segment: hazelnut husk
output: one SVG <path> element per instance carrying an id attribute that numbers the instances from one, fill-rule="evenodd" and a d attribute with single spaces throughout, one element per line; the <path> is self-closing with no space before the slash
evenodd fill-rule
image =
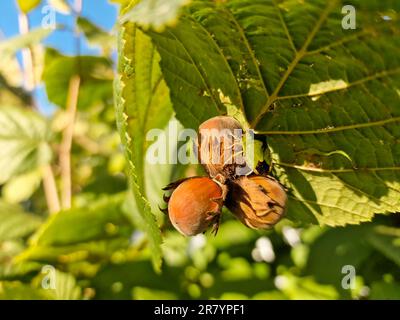
<path id="1" fill-rule="evenodd" d="M 245 159 L 242 141 L 243 129 L 239 122 L 234 118 L 227 116 L 217 116 L 202 123 L 199 128 L 199 135 L 196 147 L 197 147 L 198 157 L 200 162 L 203 166 L 208 174 L 211 178 L 226 179 L 230 179 L 236 176 L 239 168 L 243 168 L 247 167 Z"/>
<path id="2" fill-rule="evenodd" d="M 197 234 L 205 232 L 211 225 L 212 231 L 216 234 L 218 230 L 221 212 L 226 195 L 226 186 L 219 183 L 207 177 L 191 177 L 193 178 L 182 179 L 167 186 L 164 190 L 172 190 L 171 197 L 163 197 L 168 204 L 166 212 L 169 216 L 172 225 L 182 234 L 186 236 L 193 236 Z"/>
<path id="3" fill-rule="evenodd" d="M 230 211 L 244 224 L 250 228 L 255 229 L 268 229 L 275 225 L 284 215 L 287 200 L 287 196 L 285 190 L 276 180 L 269 176 L 254 175 L 248 176 L 244 176 L 228 182 L 229 192 L 225 204 Z"/>

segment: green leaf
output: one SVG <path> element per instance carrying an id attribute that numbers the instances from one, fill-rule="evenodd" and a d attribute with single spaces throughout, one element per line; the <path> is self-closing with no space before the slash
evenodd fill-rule
<path id="1" fill-rule="evenodd" d="M 400 285 L 397 283 L 387 283 L 382 281 L 380 282 L 373 282 L 371 288 L 371 290 L 370 299 L 375 300 L 399 300 L 400 298 Z"/>
<path id="2" fill-rule="evenodd" d="M 37 168 L 50 162 L 52 156 L 52 152 L 48 143 L 50 139 L 51 133 L 48 121 L 39 114 L 35 112 L 20 108 L 2 107 L 0 109 L 0 184 L 4 183 L 14 176 L 22 174 Z"/>
<path id="3" fill-rule="evenodd" d="M 77 284 L 76 279 L 70 274 L 64 273 L 57 270 L 51 271 L 48 273 L 44 273 L 35 279 L 34 280 L 32 285 L 28 285 L 17 281 L 13 282 L 8 281 L 0 283 L 0 300 L 76 300 L 81 298 L 81 289 Z M 49 288 L 44 289 L 42 284 L 49 285 Z M 51 285 L 45 280 L 54 281 Z M 42 279 L 47 276 L 49 279 Z"/>
<path id="4" fill-rule="evenodd" d="M 41 170 L 37 169 L 32 171 L 15 177 L 9 180 L 3 187 L 2 191 L 2 195 L 5 200 L 10 203 L 17 203 L 21 202 L 30 198 L 35 191 L 39 188 L 42 178 Z"/>
<path id="5" fill-rule="evenodd" d="M 105 299 L 112 294 L 113 299 L 132 299 L 132 295 L 136 293 L 134 288 L 137 287 L 156 290 L 159 291 L 169 292 L 182 299 L 188 296 L 183 296 L 181 286 L 173 285 L 171 284 L 176 284 L 183 275 L 184 269 L 180 268 L 171 268 L 165 267 L 162 274 L 158 274 L 154 272 L 150 261 L 146 260 L 141 260 L 139 261 L 133 261 L 121 264 L 111 264 L 104 267 L 96 276 L 92 281 L 93 287 L 96 291 L 96 299 Z M 122 291 L 118 292 L 113 292 L 113 286 L 116 282 L 117 278 L 123 285 Z"/>
<path id="6" fill-rule="evenodd" d="M 25 107 L 31 105 L 32 101 L 31 97 L 27 91 L 22 88 L 15 85 L 11 83 L 11 81 L 20 80 L 22 79 L 21 75 L 21 71 L 17 65 L 17 60 L 13 58 L 5 61 L 0 61 L 0 105 L 11 105 L 21 107 Z"/>
<path id="7" fill-rule="evenodd" d="M 30 94 L 20 87 L 23 80 L 23 75 L 16 56 L 17 52 L 23 48 L 30 47 L 33 52 L 34 63 L 35 67 L 35 78 L 37 73 L 40 73 L 41 68 L 36 61 L 41 59 L 41 51 L 36 46 L 48 36 L 53 31 L 50 29 L 40 28 L 36 28 L 23 35 L 19 35 L 0 41 L 0 55 L 2 58 L 0 62 L 0 105 L 16 105 L 21 106 L 32 105 Z"/>
<path id="8" fill-rule="evenodd" d="M 191 2 L 191 0 L 171 0 L 167 1 L 159 0 L 143 0 L 141 1 L 134 1 L 138 3 L 124 15 L 121 20 L 123 22 L 130 21 L 136 23 L 136 25 L 140 26 L 146 29 L 151 27 L 158 31 L 163 31 L 166 26 L 170 26 L 176 24 L 178 16 L 181 10 L 181 8 Z"/>
<path id="9" fill-rule="evenodd" d="M 15 258 L 16 262 L 33 261 L 44 261 L 52 263 L 69 263 L 77 261 L 101 261 L 105 259 L 109 260 L 113 253 L 121 249 L 125 249 L 129 244 L 129 239 L 133 230 L 132 225 L 128 217 L 122 209 L 122 205 L 125 198 L 125 193 L 101 198 L 87 206 L 75 208 L 60 212 L 56 215 L 50 217 L 29 240 L 29 247 Z"/>
<path id="10" fill-rule="evenodd" d="M 10 281 L 15 280 L 19 280 L 34 273 L 36 274 L 42 267 L 42 264 L 36 262 L 28 261 L 29 262 L 15 263 L 9 263 L 0 265 L 0 281 L 4 281 L 5 280 Z"/>
<path id="11" fill-rule="evenodd" d="M 77 244 L 90 241 L 109 239 L 118 237 L 122 235 L 128 237 L 132 230 L 128 219 L 125 215 L 121 208 L 125 195 L 119 194 L 114 196 L 105 198 L 97 201 L 91 204 L 87 207 L 75 208 L 61 212 L 51 217 L 38 231 L 31 239 L 31 245 L 50 246 L 61 246 Z"/>
<path id="12" fill-rule="evenodd" d="M 119 76 L 115 84 L 117 121 L 120 134 L 128 162 L 128 175 L 130 182 L 130 186 L 134 194 L 137 207 L 144 221 L 152 250 L 154 268 L 159 271 L 161 264 L 161 237 L 156 220 L 146 197 L 145 173 L 144 158 L 150 143 L 145 140 L 147 132 L 152 129 L 164 129 L 172 114 L 172 109 L 169 97 L 169 93 L 158 64 L 159 60 L 159 55 L 150 38 L 131 23 L 125 23 L 121 28 L 119 46 Z"/>
<path id="13" fill-rule="evenodd" d="M 283 274 L 285 275 L 280 275 L 278 279 L 279 287 L 284 294 L 290 299 L 297 300 L 334 300 L 339 298 L 339 294 L 333 286 L 326 285 L 322 285 L 316 282 L 310 277 L 301 278 L 294 275 L 290 273 Z"/>
<path id="14" fill-rule="evenodd" d="M 81 84 L 79 93 L 78 104 L 78 109 L 87 109 L 95 105 L 101 104 L 110 105 L 112 101 L 112 83 L 114 76 L 112 68 L 112 64 L 110 60 L 102 57 L 88 56 L 71 57 L 62 55 L 53 49 L 47 49 L 45 57 L 45 65 L 43 73 L 43 80 L 46 86 L 46 90 L 50 101 L 59 106 L 65 109 L 67 98 L 69 82 L 73 75 L 79 75 L 81 78 Z"/>
<path id="15" fill-rule="evenodd" d="M 348 2 L 338 0 L 330 1 L 315 0 L 304 2 L 289 0 L 242 0 L 222 1 L 200 0 L 186 7 L 176 27 L 167 28 L 163 33 L 148 31 L 160 53 L 163 73 L 171 92 L 171 97 L 178 120 L 187 127 L 195 128 L 206 119 L 219 114 L 235 114 L 238 110 L 245 115 L 249 126 L 268 138 L 268 145 L 274 167 L 273 173 L 289 190 L 288 218 L 334 226 L 370 221 L 375 214 L 400 211 L 400 172 L 400 131 L 397 126 L 400 121 L 400 54 L 399 19 L 400 3 L 395 1 L 356 0 L 351 2 L 356 9 L 357 29 L 342 29 L 342 6 Z"/>
<path id="16" fill-rule="evenodd" d="M 118 111 L 122 112 L 124 117 L 126 117 L 127 133 L 122 134 L 126 137 L 127 147 L 131 150 L 134 164 L 137 174 L 137 182 L 143 193 L 144 189 L 144 157 L 147 149 L 151 142 L 146 140 L 146 134 L 153 129 L 159 129 L 163 130 L 170 119 L 172 115 L 172 108 L 169 99 L 169 92 L 164 80 L 160 69 L 158 65 L 159 60 L 159 56 L 154 46 L 151 42 L 150 38 L 132 24 L 128 23 L 123 26 L 120 35 L 120 64 L 119 68 L 120 76 L 120 95 L 117 95 Z"/>
<path id="17" fill-rule="evenodd" d="M 400 267 L 400 229 L 391 227 L 383 226 L 378 226 L 373 229 L 373 231 L 367 235 L 367 240 L 376 250 L 380 252 L 389 259 L 396 263 Z"/>
<path id="18" fill-rule="evenodd" d="M 41 0 L 17 0 L 17 2 L 22 12 L 27 13 L 34 9 L 35 8 L 40 4 Z"/>
<path id="19" fill-rule="evenodd" d="M 364 262 L 365 262 L 372 252 L 372 248 L 365 240 L 372 229 L 371 224 L 367 224 L 360 226 L 349 226 L 345 228 L 329 228 L 313 242 L 310 246 L 306 270 L 307 275 L 313 275 L 318 282 L 333 284 L 339 290 L 346 294 L 350 293 L 342 289 L 341 282 L 345 275 L 342 271 L 343 266 L 350 265 L 357 269 Z"/>
<path id="20" fill-rule="evenodd" d="M 154 163 L 146 159 L 144 166 L 144 177 L 145 193 L 148 200 L 154 213 L 159 213 L 158 218 L 162 219 L 165 215 L 158 209 L 166 206 L 165 202 L 163 198 L 164 192 L 162 189 L 172 181 L 176 180 L 175 174 L 179 174 L 179 171 L 184 168 L 184 164 L 174 164 L 173 161 L 167 161 L 167 163 Z M 164 134 L 168 137 L 168 148 L 175 151 L 182 147 L 182 143 L 178 143 L 179 133 L 183 128 L 177 120 L 173 116 L 167 126 L 161 133 Z M 150 148 L 155 147 L 156 150 L 158 146 L 166 147 L 165 143 L 160 145 L 158 140 L 150 146 Z M 153 154 L 152 150 L 148 149 L 146 156 Z M 177 128 L 176 132 L 173 128 Z"/>
<path id="21" fill-rule="evenodd" d="M 81 296 L 81 288 L 77 284 L 76 279 L 70 274 L 64 273 L 57 270 L 55 276 L 56 274 L 56 279 L 55 288 L 53 293 L 55 300 L 78 300 Z"/>
<path id="22" fill-rule="evenodd" d="M 43 284 L 49 285 L 48 289 L 43 289 L 52 299 L 57 300 L 77 300 L 81 298 L 81 288 L 77 285 L 77 281 L 73 275 L 56 270 L 49 269 L 47 272 L 43 270 L 41 275 L 36 279 L 35 278 L 34 283 L 38 287 L 43 287 Z M 50 281 L 55 281 L 51 285 Z M 50 286 L 52 285 L 55 287 Z"/>
<path id="23" fill-rule="evenodd" d="M 35 79 L 39 80 L 38 74 L 40 74 L 42 66 L 42 49 L 39 44 L 54 30 L 42 28 L 36 28 L 23 35 L 19 35 L 0 41 L 0 55 L 2 58 L 0 62 L 0 105 L 27 106 L 32 104 L 32 99 L 29 93 L 20 87 L 23 80 L 23 75 L 16 56 L 17 52 L 22 49 L 28 47 L 31 49 L 33 56 L 33 62 L 35 69 L 34 75 Z"/>
<path id="24" fill-rule="evenodd" d="M 110 34 L 91 22 L 91 21 L 87 19 L 82 17 L 78 17 L 77 23 L 78 27 L 85 35 L 88 41 L 89 45 L 98 46 L 103 49 L 105 57 L 109 55 L 114 48 L 115 42 L 115 37 Z"/>
<path id="25" fill-rule="evenodd" d="M 238 247 L 242 245 L 248 245 L 256 240 L 258 235 L 251 230 L 247 228 L 243 228 L 243 225 L 236 220 L 231 220 L 223 223 L 218 231 L 218 237 L 212 238 L 209 240 L 212 245 L 217 248 L 223 251 L 227 250 L 231 247 Z"/>
<path id="26" fill-rule="evenodd" d="M 177 300 L 178 298 L 176 294 L 172 292 L 143 287 L 137 286 L 132 289 L 132 298 L 135 300 Z"/>
<path id="27" fill-rule="evenodd" d="M 129 240 L 127 236 L 114 238 L 99 240 L 62 245 L 49 245 L 33 244 L 20 254 L 14 258 L 17 263 L 25 263 L 35 261 L 50 263 L 55 264 L 70 265 L 76 262 L 92 262 L 97 263 L 112 260 L 113 253 L 125 249 L 129 246 Z"/>
<path id="28" fill-rule="evenodd" d="M 10 240 L 16 239 L 28 236 L 36 230 L 40 226 L 42 222 L 40 218 L 31 214 L 26 213 L 19 205 L 9 204 L 2 201 L 0 203 L 0 242 Z"/>
<path id="29" fill-rule="evenodd" d="M 12 37 L 6 40 L 0 42 L 0 52 L 2 59 L 6 59 L 8 57 L 15 55 L 18 51 L 22 49 L 39 43 L 45 39 L 53 30 L 46 28 L 36 28 L 25 34 Z"/>
<path id="30" fill-rule="evenodd" d="M 18 282 L 0 282 L 0 300 L 48 300 L 52 298 L 45 290 L 34 288 L 29 285 Z"/>

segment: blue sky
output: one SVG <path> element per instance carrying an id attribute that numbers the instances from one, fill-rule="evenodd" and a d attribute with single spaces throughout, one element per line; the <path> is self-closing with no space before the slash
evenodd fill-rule
<path id="1" fill-rule="evenodd" d="M 118 11 L 118 7 L 107 0 L 83 0 L 82 16 L 88 19 L 105 30 L 111 31 L 116 21 Z M 0 33 L 1 37 L 8 38 L 19 34 L 18 21 L 18 8 L 15 0 L 0 0 Z M 55 30 L 44 42 L 44 44 L 57 49 L 64 54 L 76 54 L 75 50 L 73 34 L 67 31 Z M 41 5 L 28 14 L 31 28 L 40 27 L 43 17 L 42 9 L 48 2 L 44 0 Z M 40 109 L 45 113 L 50 113 L 54 108 L 48 101 L 44 88 L 39 88 L 35 93 Z M 81 54 L 88 55 L 97 55 L 99 52 L 97 48 L 91 47 L 86 43 L 85 39 L 81 38 Z M 73 20 L 72 16 L 56 13 L 56 23 L 68 26 L 73 26 Z M 72 4 L 72 0 L 67 0 Z"/>

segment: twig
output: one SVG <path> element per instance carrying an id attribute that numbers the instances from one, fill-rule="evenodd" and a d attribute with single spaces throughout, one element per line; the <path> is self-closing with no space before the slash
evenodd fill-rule
<path id="1" fill-rule="evenodd" d="M 69 121 L 68 124 L 64 130 L 59 152 L 59 156 L 61 176 L 61 204 L 64 209 L 69 209 L 71 205 L 72 194 L 71 153 L 77 108 L 81 80 L 79 75 L 80 63 L 79 57 L 80 53 L 80 35 L 77 26 L 77 20 L 81 13 L 82 9 L 82 0 L 75 0 L 72 12 L 75 18 L 75 27 L 74 34 L 76 46 L 77 62 L 76 69 L 79 73 L 71 77 L 69 84 L 66 109 L 69 117 Z"/>
<path id="2" fill-rule="evenodd" d="M 71 179 L 71 152 L 74 128 L 76 115 L 80 84 L 80 75 L 74 75 L 70 80 L 69 84 L 67 100 L 67 112 L 69 119 L 68 125 L 66 127 L 63 133 L 62 141 L 60 147 L 59 156 L 61 175 L 61 198 L 62 206 L 65 210 L 71 207 L 72 186 Z"/>
<path id="3" fill-rule="evenodd" d="M 33 61 L 33 53 L 31 48 L 28 47 L 21 50 L 22 54 L 22 58 L 24 69 L 24 85 L 26 90 L 32 92 L 35 88 L 35 77 Z M 18 16 L 19 28 L 21 36 L 29 32 L 29 22 L 28 18 L 26 14 L 21 11 Z"/>
<path id="4" fill-rule="evenodd" d="M 54 214 L 60 211 L 60 205 L 59 198 L 56 185 L 53 171 L 50 165 L 47 165 L 42 168 L 43 184 L 46 200 L 48 208 L 50 214 Z"/>
<path id="5" fill-rule="evenodd" d="M 42 167 L 42 172 L 43 186 L 47 205 L 49 213 L 52 214 L 56 213 L 60 211 L 60 202 L 59 197 L 57 191 L 56 183 L 53 171 L 50 164 Z M 24 86 L 27 93 L 30 97 L 30 104 L 33 108 L 37 109 L 36 105 L 37 101 L 33 98 L 33 92 L 36 87 L 35 73 L 33 59 L 33 50 L 29 47 L 22 50 L 22 57 L 24 76 Z M 20 34 L 27 34 L 29 31 L 29 21 L 26 13 L 20 12 L 18 17 Z"/>

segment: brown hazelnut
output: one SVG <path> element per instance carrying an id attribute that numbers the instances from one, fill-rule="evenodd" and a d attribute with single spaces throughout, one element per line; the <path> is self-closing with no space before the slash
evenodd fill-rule
<path id="1" fill-rule="evenodd" d="M 213 231 L 216 233 L 218 229 L 221 211 L 226 193 L 226 187 L 218 183 L 207 177 L 193 177 L 178 181 L 167 186 L 164 190 L 173 190 L 170 197 L 163 197 L 168 203 L 168 207 L 167 211 L 171 222 L 176 229 L 182 234 L 186 236 L 192 236 L 206 231 L 209 226 L 213 226 Z"/>
<path id="2" fill-rule="evenodd" d="M 267 229 L 273 226 L 281 219 L 285 212 L 285 208 L 287 200 L 287 196 L 283 187 L 274 179 L 268 176 L 253 175 L 251 176 L 244 176 L 229 182 L 229 192 L 225 204 L 240 221 L 247 226 L 254 229 Z"/>
<path id="3" fill-rule="evenodd" d="M 246 166 L 242 142 L 243 129 L 239 122 L 234 118 L 227 116 L 217 116 L 202 123 L 199 128 L 199 135 L 197 145 L 198 156 L 201 163 L 210 177 L 220 179 L 221 175 L 225 179 L 231 178 L 237 174 L 238 167 L 242 168 Z"/>

